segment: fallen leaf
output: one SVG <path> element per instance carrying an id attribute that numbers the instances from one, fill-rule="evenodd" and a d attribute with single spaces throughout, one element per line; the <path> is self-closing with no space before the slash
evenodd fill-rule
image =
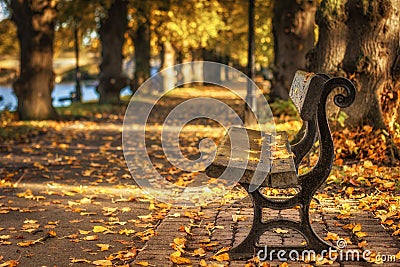
<path id="1" fill-rule="evenodd" d="M 339 235 L 335 233 L 329 232 L 328 232 L 326 237 L 323 239 L 327 241 L 332 240 L 330 241 L 335 241 L 339 240 Z"/>
<path id="2" fill-rule="evenodd" d="M 218 261 L 229 261 L 229 254 L 227 252 L 231 248 L 227 247 L 223 247 L 223 248 L 219 250 L 216 254 L 211 257 L 211 259 Z"/>
<path id="3" fill-rule="evenodd" d="M 73 263 L 87 263 L 91 264 L 91 261 L 86 259 L 74 258 L 70 258 L 70 262 Z"/>
<path id="4" fill-rule="evenodd" d="M 352 228 L 353 233 L 361 231 L 362 227 L 361 224 L 356 224 L 353 229 Z"/>
<path id="5" fill-rule="evenodd" d="M 139 261 L 141 262 L 137 262 L 136 265 L 143 266 L 149 266 L 149 263 L 146 261 Z"/>
<path id="6" fill-rule="evenodd" d="M 18 246 L 23 247 L 27 247 L 35 244 L 36 243 L 35 240 L 27 240 L 29 241 L 25 241 L 17 243 Z"/>
<path id="7" fill-rule="evenodd" d="M 203 267 L 207 267 L 208 266 L 206 261 L 203 259 L 201 259 L 199 263 L 200 266 Z"/>
<path id="8" fill-rule="evenodd" d="M 193 256 L 194 254 L 194 256 L 198 256 L 202 257 L 206 255 L 206 251 L 202 248 L 201 248 L 194 250 Z"/>
<path id="9" fill-rule="evenodd" d="M 112 261 L 108 260 L 96 260 L 98 261 L 94 261 L 91 263 L 97 266 L 112 266 Z"/>
<path id="10" fill-rule="evenodd" d="M 362 237 L 368 236 L 368 234 L 364 232 L 357 232 L 355 233 L 357 237 L 361 238 Z"/>
<path id="11" fill-rule="evenodd" d="M 367 241 L 364 240 L 364 241 L 359 242 L 358 245 L 359 248 L 363 248 L 367 246 Z"/>
<path id="12" fill-rule="evenodd" d="M 90 233 L 92 231 L 80 230 L 79 228 L 79 233 L 83 235 L 86 235 Z"/>
<path id="13" fill-rule="evenodd" d="M 170 261 L 176 264 L 189 264 L 191 263 L 190 259 L 182 257 L 181 258 L 181 253 L 180 251 L 176 251 L 171 254 L 170 255 Z"/>
<path id="14" fill-rule="evenodd" d="M 12 260 L 5 262 L 1 264 L 0 263 L 0 267 L 14 267 L 18 265 L 19 263 L 20 262 L 15 260 Z"/>
<path id="15" fill-rule="evenodd" d="M 93 231 L 95 233 L 101 233 L 109 230 L 108 228 L 101 226 L 94 226 Z"/>
<path id="16" fill-rule="evenodd" d="M 290 233 L 288 232 L 290 231 L 286 230 L 280 228 L 276 228 L 272 231 L 279 234 L 283 234 Z"/>
<path id="17" fill-rule="evenodd" d="M 99 247 L 101 251 L 105 251 L 109 250 L 110 246 L 109 244 L 97 244 L 95 245 Z"/>
<path id="18" fill-rule="evenodd" d="M 93 235 L 91 236 L 87 236 L 83 238 L 84 240 L 89 241 L 94 241 L 99 239 L 97 235 Z"/>

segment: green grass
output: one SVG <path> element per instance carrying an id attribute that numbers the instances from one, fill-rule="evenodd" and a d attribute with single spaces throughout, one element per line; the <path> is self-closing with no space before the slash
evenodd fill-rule
<path id="1" fill-rule="evenodd" d="M 76 118 L 85 117 L 92 117 L 97 115 L 95 114 L 119 114 L 125 107 L 127 105 L 130 98 L 125 97 L 121 100 L 121 104 L 116 105 L 108 104 L 100 104 L 96 101 L 84 102 L 85 103 L 73 102 L 70 106 L 64 107 L 60 107 L 56 108 L 57 112 L 63 117 L 72 117 Z"/>
<path id="2" fill-rule="evenodd" d="M 298 114 L 296 109 L 293 103 L 289 100 L 276 100 L 276 101 L 269 104 L 271 109 L 272 113 L 277 117 L 281 115 L 285 115 L 291 117 L 298 118 Z"/>

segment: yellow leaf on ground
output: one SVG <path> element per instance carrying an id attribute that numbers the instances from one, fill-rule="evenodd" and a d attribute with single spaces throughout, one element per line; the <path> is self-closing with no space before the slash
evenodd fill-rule
<path id="1" fill-rule="evenodd" d="M 1 264 L 0 263 L 0 267 L 14 267 L 18 265 L 19 263 L 19 262 L 15 260 L 12 260 L 5 262 Z"/>
<path id="2" fill-rule="evenodd" d="M 170 254 L 170 258 L 171 262 L 175 263 L 176 264 L 189 264 L 191 263 L 190 259 L 182 257 L 181 256 L 181 252 L 179 251 L 175 251 L 174 253 Z"/>
<path id="3" fill-rule="evenodd" d="M 108 260 L 96 260 L 98 261 L 93 261 L 93 264 L 97 266 L 112 266 L 112 261 Z"/>
<path id="4" fill-rule="evenodd" d="M 136 265 L 143 266 L 149 266 L 149 263 L 146 261 L 140 261 L 142 262 L 137 262 Z"/>
<path id="5" fill-rule="evenodd" d="M 354 228 L 354 224 L 350 223 L 351 224 L 347 224 L 342 227 L 344 229 L 352 230 Z"/>
<path id="6" fill-rule="evenodd" d="M 90 233 L 92 231 L 80 230 L 79 229 L 79 233 L 83 235 L 86 235 Z"/>
<path id="7" fill-rule="evenodd" d="M 52 230 L 47 233 L 47 234 L 52 237 L 56 237 L 57 235 L 55 231 Z"/>
<path id="8" fill-rule="evenodd" d="M 109 230 L 109 229 L 103 226 L 94 226 L 93 231 L 95 233 L 101 233 L 105 231 Z"/>
<path id="9" fill-rule="evenodd" d="M 362 227 L 361 224 L 356 224 L 353 229 L 352 228 L 353 233 L 361 231 Z"/>
<path id="10" fill-rule="evenodd" d="M 368 234 L 364 232 L 357 232 L 355 233 L 357 237 L 361 238 L 362 237 L 368 236 Z"/>
<path id="11" fill-rule="evenodd" d="M 177 246 L 184 247 L 185 247 L 186 239 L 187 238 L 181 237 L 176 237 L 178 238 L 174 238 L 174 242 Z"/>
<path id="12" fill-rule="evenodd" d="M 289 232 L 290 231 L 279 228 L 277 228 L 272 231 L 279 234 L 285 234 Z"/>
<path id="13" fill-rule="evenodd" d="M 96 235 L 92 235 L 94 236 L 87 236 L 83 238 L 84 240 L 89 241 L 93 241 L 98 240 L 98 236 Z"/>
<path id="14" fill-rule="evenodd" d="M 229 254 L 227 252 L 231 248 L 227 247 L 224 247 L 218 251 L 215 255 L 210 258 L 217 261 L 229 261 Z"/>
<path id="15" fill-rule="evenodd" d="M 18 246 L 23 247 L 27 247 L 35 244 L 35 241 L 33 240 L 27 240 L 29 241 L 25 241 L 17 243 Z"/>
<path id="16" fill-rule="evenodd" d="M 218 255 L 215 255 L 211 258 L 217 261 L 229 261 L 229 254 L 227 253 L 222 253 Z"/>
<path id="17" fill-rule="evenodd" d="M 194 254 L 195 256 L 199 256 L 201 257 L 206 255 L 206 251 L 202 248 L 200 248 L 195 250 L 194 249 Z"/>
<path id="18" fill-rule="evenodd" d="M 339 235 L 335 233 L 329 232 L 328 232 L 326 237 L 323 239 L 327 241 L 332 240 L 330 241 L 335 241 L 339 240 Z"/>
<path id="19" fill-rule="evenodd" d="M 326 258 L 321 258 L 323 259 L 317 258 L 316 265 L 317 266 L 327 265 L 331 265 L 335 262 L 333 260 L 329 260 Z"/>
<path id="20" fill-rule="evenodd" d="M 73 263 L 87 263 L 91 264 L 91 261 L 86 259 L 72 258 L 70 258 L 70 262 Z"/>
<path id="21" fill-rule="evenodd" d="M 201 259 L 199 263 L 199 266 L 203 267 L 207 267 L 208 266 L 206 261 L 203 259 Z"/>
<path id="22" fill-rule="evenodd" d="M 99 247 L 101 251 L 105 251 L 109 250 L 110 246 L 109 244 L 97 244 L 95 245 Z"/>

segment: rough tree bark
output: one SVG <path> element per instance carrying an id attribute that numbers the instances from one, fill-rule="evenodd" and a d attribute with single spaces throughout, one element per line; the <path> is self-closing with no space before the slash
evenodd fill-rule
<path id="1" fill-rule="evenodd" d="M 299 69 L 305 69 L 306 65 L 306 54 L 314 45 L 314 26 L 316 7 L 316 0 L 300 0 L 296 1 L 290 0 L 276 0 L 274 3 L 274 16 L 272 22 L 273 27 L 274 45 L 275 58 L 274 63 L 275 67 L 270 96 L 272 100 L 277 98 L 288 99 L 288 93 L 290 85 L 295 73 Z"/>
<path id="2" fill-rule="evenodd" d="M 316 72 L 324 72 L 337 75 L 343 74 L 341 68 L 341 64 L 345 55 L 348 32 L 347 25 L 345 24 L 347 19 L 347 14 L 345 11 L 346 0 L 338 1 L 334 4 L 329 1 L 322 1 L 316 13 L 315 20 L 319 27 L 319 36 L 317 44 L 314 48 L 307 53 L 307 69 Z"/>
<path id="3" fill-rule="evenodd" d="M 400 67 L 395 65 L 400 49 L 400 13 L 400 1 L 394 0 L 358 1 L 349 0 L 346 6 L 349 18 L 348 23 L 349 31 L 349 35 L 346 52 L 343 62 L 343 70 L 352 76 L 354 81 L 359 89 L 355 102 L 348 110 L 349 117 L 348 124 L 355 126 L 366 124 L 372 125 L 376 128 L 382 129 L 393 130 L 393 125 L 398 116 L 397 112 L 399 105 L 399 73 L 395 74 L 395 69 Z"/>
<path id="4" fill-rule="evenodd" d="M 395 123 L 399 116 L 400 62 L 400 0 L 385 0 L 367 1 L 351 0 L 343 1 L 323 0 L 317 14 L 317 22 L 320 28 L 319 39 L 317 46 L 309 55 L 311 71 L 328 73 L 338 75 L 346 76 L 352 80 L 358 90 L 355 101 L 352 106 L 344 110 L 348 117 L 345 122 L 346 126 L 352 128 L 361 127 L 365 125 L 370 125 L 376 130 L 389 133 L 385 139 L 390 162 L 397 162 L 400 157 L 399 151 L 393 141 L 392 137 L 395 130 Z"/>
<path id="5" fill-rule="evenodd" d="M 54 87 L 53 56 L 54 27 L 56 15 L 56 7 L 57 1 L 44 0 L 40 1 L 17 0 L 11 1 L 12 15 L 12 20 L 16 23 L 20 48 L 20 75 L 13 85 L 14 91 L 18 99 L 18 105 L 17 110 L 21 120 L 37 120 L 56 119 L 58 116 L 56 111 L 52 105 L 51 93 Z"/>
<path id="6" fill-rule="evenodd" d="M 147 80 L 150 76 L 150 49 L 151 51 L 150 42 L 150 27 L 148 7 L 144 4 L 141 4 L 138 9 L 138 25 L 136 30 L 131 32 L 131 37 L 134 43 L 135 49 L 135 67 L 134 79 L 131 86 L 132 90 L 135 92 L 140 85 Z"/>
<path id="7" fill-rule="evenodd" d="M 328 73 L 336 75 L 346 75 L 352 79 L 358 89 L 356 99 L 353 105 L 344 111 L 349 117 L 346 121 L 347 125 L 353 127 L 365 125 L 371 125 L 378 129 L 393 130 L 394 124 L 398 116 L 399 100 L 400 68 L 399 64 L 400 38 L 399 34 L 400 30 L 400 0 L 359 1 L 355 0 L 341 1 L 323 0 L 317 14 L 317 22 L 319 26 L 319 39 L 316 47 L 309 55 L 309 66 L 311 71 Z"/>
<path id="8" fill-rule="evenodd" d="M 115 0 L 108 11 L 107 17 L 101 22 L 100 33 L 100 37 L 102 45 L 102 61 L 100 67 L 99 84 L 97 87 L 97 91 L 99 92 L 100 96 L 99 102 L 102 104 L 107 103 L 119 103 L 119 96 L 121 89 L 127 85 L 127 78 L 122 73 L 122 62 L 123 60 L 122 49 L 124 41 L 124 35 L 127 28 L 127 2 L 124 0 Z"/>
<path id="9" fill-rule="evenodd" d="M 348 33 L 348 28 L 346 24 L 348 17 L 345 8 L 346 0 L 341 1 L 322 1 L 316 12 L 316 16 L 315 20 L 319 27 L 319 36 L 317 44 L 314 48 L 307 53 L 306 58 L 307 58 L 306 69 L 313 72 L 319 73 L 328 73 L 333 76 L 346 76 L 346 73 L 342 69 L 342 62 L 346 52 Z M 327 103 L 327 112 L 329 117 L 336 116 L 340 110 L 333 102 L 333 97 L 329 97 Z"/>

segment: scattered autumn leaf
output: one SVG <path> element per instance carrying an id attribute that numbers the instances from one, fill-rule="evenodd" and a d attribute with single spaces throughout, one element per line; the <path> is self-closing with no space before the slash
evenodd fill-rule
<path id="1" fill-rule="evenodd" d="M 112 261 L 108 260 L 98 260 L 94 261 L 91 263 L 97 266 L 110 266 L 114 265 L 112 263 Z"/>
<path id="2" fill-rule="evenodd" d="M 109 244 L 97 244 L 95 245 L 99 247 L 101 251 L 105 251 L 109 250 L 110 246 Z"/>
<path id="3" fill-rule="evenodd" d="M 99 239 L 97 235 L 93 235 L 91 236 L 87 236 L 83 238 L 84 240 L 89 241 L 94 241 Z"/>
<path id="4" fill-rule="evenodd" d="M 180 251 L 176 251 L 171 254 L 170 255 L 170 261 L 174 263 L 175 264 L 191 264 L 191 263 L 190 259 L 182 257 Z"/>

